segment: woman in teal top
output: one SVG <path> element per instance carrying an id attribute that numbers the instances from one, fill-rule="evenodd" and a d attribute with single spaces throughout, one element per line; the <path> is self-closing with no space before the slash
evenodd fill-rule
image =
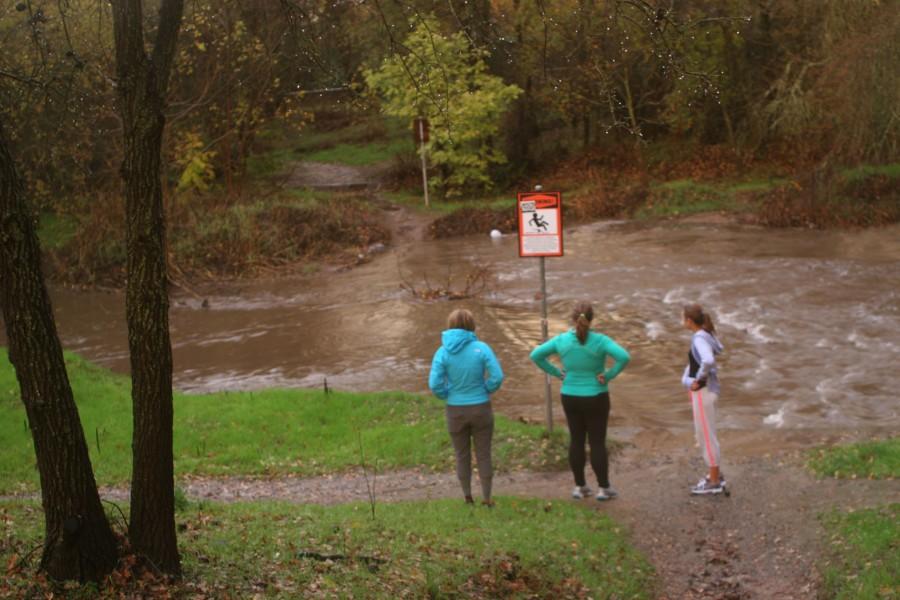
<path id="1" fill-rule="evenodd" d="M 594 312 L 589 302 L 578 302 L 571 315 L 575 328 L 553 338 L 536 348 L 530 356 L 537 366 L 552 376 L 562 379 L 561 397 L 570 433 L 569 461 L 575 480 L 575 487 L 572 493 L 573 498 L 580 499 L 592 493 L 585 480 L 585 440 L 589 440 L 591 465 L 598 481 L 597 501 L 605 501 L 618 495 L 610 484 L 608 474 L 608 457 L 605 443 L 610 406 L 608 385 L 624 368 L 630 360 L 629 353 L 607 336 L 589 330 Z M 554 354 L 558 356 L 563 366 L 562 370 L 547 360 Z M 613 366 L 607 369 L 607 355 L 614 360 Z"/>

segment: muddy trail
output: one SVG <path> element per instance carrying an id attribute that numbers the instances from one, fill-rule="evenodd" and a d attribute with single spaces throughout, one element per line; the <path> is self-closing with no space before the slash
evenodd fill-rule
<path id="1" fill-rule="evenodd" d="M 625 527 L 633 544 L 650 560 L 658 574 L 658 586 L 652 597 L 668 600 L 695 599 L 816 599 L 820 583 L 818 569 L 828 548 L 819 516 L 833 510 L 854 510 L 887 504 L 900 498 L 900 480 L 885 481 L 816 479 L 802 466 L 803 452 L 794 450 L 777 455 L 735 457 L 728 462 L 727 473 L 731 495 L 693 497 L 688 490 L 705 468 L 691 448 L 651 453 L 632 445 L 618 452 L 611 465 L 612 480 L 621 497 L 601 504 L 592 499 L 571 500 L 572 478 L 570 472 L 508 472 L 495 475 L 494 491 L 500 502 L 511 496 L 546 499 L 550 511 L 553 503 L 578 502 L 586 509 L 606 514 Z M 380 503 L 461 497 L 455 474 L 412 470 L 385 472 L 359 469 L 353 472 L 310 478 L 188 478 L 178 483 L 190 500 L 197 502 L 237 502 L 274 501 L 303 504 Z M 128 501 L 127 488 L 103 488 L 100 493 L 107 501 Z"/>
<path id="2" fill-rule="evenodd" d="M 394 203 L 387 199 L 381 191 L 384 172 L 389 166 L 380 165 L 364 166 L 353 166 L 318 162 L 302 161 L 294 164 L 283 185 L 287 188 L 303 188 L 327 191 L 351 191 L 363 194 L 377 207 L 383 212 L 383 221 L 391 233 L 392 244 L 396 246 L 422 241 L 426 237 L 431 218 Z"/>

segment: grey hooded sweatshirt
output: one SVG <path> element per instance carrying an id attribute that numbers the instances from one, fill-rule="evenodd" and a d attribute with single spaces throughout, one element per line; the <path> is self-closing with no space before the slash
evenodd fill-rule
<path id="1" fill-rule="evenodd" d="M 706 380 L 706 386 L 711 393 L 719 394 L 720 388 L 717 375 L 716 356 L 724 351 L 724 347 L 715 336 L 702 329 L 693 334 L 691 342 L 689 361 L 683 372 L 682 383 L 688 389 L 695 380 Z M 696 372 L 692 372 L 692 367 L 697 367 Z M 695 361 L 695 365 L 690 364 Z"/>

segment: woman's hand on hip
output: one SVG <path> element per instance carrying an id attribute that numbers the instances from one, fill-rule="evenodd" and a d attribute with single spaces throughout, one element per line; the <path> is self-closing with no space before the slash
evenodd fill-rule
<path id="1" fill-rule="evenodd" d="M 605 375 L 601 373 L 597 375 L 597 380 L 601 385 L 605 385 L 607 382 Z"/>

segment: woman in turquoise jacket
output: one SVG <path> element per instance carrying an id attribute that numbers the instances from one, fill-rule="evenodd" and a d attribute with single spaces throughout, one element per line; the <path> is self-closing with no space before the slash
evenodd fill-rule
<path id="1" fill-rule="evenodd" d="M 474 443 L 484 504 L 489 506 L 493 504 L 491 497 L 493 475 L 491 449 L 494 419 L 489 396 L 500 388 L 504 377 L 501 367 L 492 350 L 486 343 L 479 341 L 474 332 L 475 322 L 472 313 L 464 309 L 456 309 L 448 317 L 448 329 L 442 333 L 442 344 L 433 357 L 428 386 L 437 397 L 447 402 L 446 411 L 448 430 L 455 450 L 457 475 L 467 503 L 473 503 L 471 488 L 471 447 Z"/>
<path id="2" fill-rule="evenodd" d="M 606 448 L 606 438 L 610 404 L 608 385 L 624 368 L 630 360 L 629 353 L 608 337 L 589 330 L 594 312 L 589 302 L 580 302 L 575 305 L 572 315 L 574 328 L 549 340 L 531 352 L 531 358 L 542 370 L 555 377 L 562 379 L 561 398 L 570 433 L 569 461 L 576 483 L 571 496 L 578 500 L 592 493 L 585 480 L 585 439 L 589 440 L 591 465 L 598 481 L 597 501 L 605 501 L 618 495 L 610 484 L 608 474 L 608 456 Z M 547 360 L 551 355 L 558 355 L 563 367 L 562 371 Z M 606 369 L 607 355 L 614 360 L 613 367 Z"/>

